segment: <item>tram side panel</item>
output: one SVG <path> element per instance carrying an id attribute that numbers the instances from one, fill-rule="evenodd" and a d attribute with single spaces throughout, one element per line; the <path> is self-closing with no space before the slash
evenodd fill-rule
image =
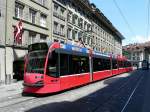
<path id="1" fill-rule="evenodd" d="M 60 80 L 61 90 L 67 89 L 70 88 L 84 84 L 89 83 L 90 79 L 89 68 L 89 60 L 88 56 L 84 56 L 69 54 L 60 54 Z"/>
<path id="2" fill-rule="evenodd" d="M 95 81 L 103 79 L 111 76 L 111 69 L 110 71 L 111 67 L 110 59 L 101 57 L 93 57 L 93 81 Z"/>

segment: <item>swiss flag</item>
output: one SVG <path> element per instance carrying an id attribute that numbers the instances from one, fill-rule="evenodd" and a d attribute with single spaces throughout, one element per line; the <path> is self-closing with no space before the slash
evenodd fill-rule
<path id="1" fill-rule="evenodd" d="M 23 31 L 22 20 L 20 20 L 18 24 L 15 26 L 14 31 L 14 42 L 17 44 L 22 44 L 22 37 Z"/>

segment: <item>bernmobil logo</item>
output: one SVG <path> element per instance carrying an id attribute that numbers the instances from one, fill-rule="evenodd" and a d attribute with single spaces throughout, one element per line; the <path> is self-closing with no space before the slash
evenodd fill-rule
<path id="1" fill-rule="evenodd" d="M 83 50 L 78 47 L 72 47 L 72 50 L 74 51 L 83 52 L 81 51 Z"/>

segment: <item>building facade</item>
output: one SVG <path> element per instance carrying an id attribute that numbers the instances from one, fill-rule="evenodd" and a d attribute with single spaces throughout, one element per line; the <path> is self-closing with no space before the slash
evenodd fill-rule
<path id="1" fill-rule="evenodd" d="M 85 7 L 78 4 L 77 5 L 75 1 L 72 1 L 67 4 L 68 13 L 67 16 L 67 34 L 68 42 L 72 42 L 72 41 L 76 43 L 78 43 L 79 39 L 82 39 L 83 42 L 86 47 L 90 47 L 92 46 L 91 43 L 92 38 L 91 35 L 91 27 L 92 25 L 90 19 L 89 19 L 87 14 L 85 13 L 86 9 Z"/>
<path id="2" fill-rule="evenodd" d="M 62 43 L 68 43 L 72 44 L 79 45 L 80 41 L 82 40 L 83 47 L 87 47 L 101 52 L 117 54 L 122 54 L 122 39 L 124 38 L 121 34 L 111 23 L 95 5 L 90 3 L 89 0 L 0 0 L 0 26 L 1 24 L 0 32 L 2 32 L 0 39 L 0 51 L 2 55 L 0 57 L 0 82 L 4 83 L 8 78 L 12 79 L 14 75 L 19 69 L 15 69 L 15 66 L 18 61 L 19 60 L 23 61 L 24 57 L 27 52 L 27 46 L 33 43 L 43 41 L 58 41 Z M 18 44 L 14 42 L 14 33 L 15 27 L 19 22 L 22 19 L 23 29 L 22 43 Z"/>
<path id="3" fill-rule="evenodd" d="M 146 42 L 144 43 L 136 44 L 138 43 L 134 44 L 130 44 L 125 46 L 123 46 L 123 55 L 124 55 L 130 60 L 134 62 L 134 64 L 139 65 L 137 66 L 141 67 L 141 63 L 144 59 L 145 60 L 149 61 L 150 64 L 150 42 Z"/>
<path id="4" fill-rule="evenodd" d="M 65 43 L 67 39 L 66 37 L 67 29 L 67 8 L 65 4 L 65 1 L 62 0 L 60 3 L 58 0 L 53 0 L 52 3 L 52 10 L 51 8 L 52 12 L 52 25 L 51 23 L 52 27 L 52 40 L 54 41 L 58 41 L 62 43 Z"/>
<path id="5" fill-rule="evenodd" d="M 0 39 L 0 54 L 1 52 L 0 59 L 0 83 L 3 83 L 5 79 L 5 37 L 6 31 L 5 33 L 6 27 L 5 25 L 6 21 L 6 1 L 4 0 L 0 0 L 0 27 L 1 25 L 0 30 L 1 34 Z"/>
<path id="6" fill-rule="evenodd" d="M 53 17 L 53 36 L 52 36 L 54 41 L 58 41 L 62 42 L 73 43 L 71 42 L 78 44 L 80 38 L 81 38 L 86 47 L 103 52 L 108 53 L 118 54 L 122 54 L 122 39 L 124 39 L 124 38 L 120 33 L 112 24 L 94 4 L 92 4 L 87 0 L 53 0 L 53 5 L 52 9 Z M 64 32 L 64 36 L 60 35 L 62 30 Z"/>
<path id="7" fill-rule="evenodd" d="M 51 1 L 47 0 L 1 0 L 0 2 L 4 2 L 2 3 L 0 3 L 1 7 L 0 6 L 2 13 L 3 17 L 0 17 L 3 21 L 1 22 L 0 23 L 3 26 L 5 26 L 0 29 L 1 32 L 4 32 L 1 39 L 4 42 L 0 44 L 5 47 L 1 49 L 2 53 L 1 57 L 0 57 L 3 62 L 0 63 L 1 68 L 0 71 L 1 71 L 0 76 L 0 80 L 3 84 L 8 79 L 12 79 L 15 72 L 14 67 L 18 60 L 23 61 L 25 56 L 27 52 L 27 46 L 30 44 L 41 41 L 45 41 L 50 40 L 51 28 L 51 13 L 50 9 L 51 5 Z M 23 32 L 21 45 L 14 42 L 14 32 L 15 26 L 20 22 L 18 21 L 22 20 L 23 28 Z M 18 68 L 18 72 L 20 68 Z"/>

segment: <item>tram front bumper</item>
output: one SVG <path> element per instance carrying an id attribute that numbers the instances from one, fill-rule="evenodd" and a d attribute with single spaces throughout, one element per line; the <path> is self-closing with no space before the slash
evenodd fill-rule
<path id="1" fill-rule="evenodd" d="M 44 85 L 43 81 L 39 81 L 33 84 L 25 83 L 24 81 L 23 86 L 32 87 L 43 87 Z"/>

